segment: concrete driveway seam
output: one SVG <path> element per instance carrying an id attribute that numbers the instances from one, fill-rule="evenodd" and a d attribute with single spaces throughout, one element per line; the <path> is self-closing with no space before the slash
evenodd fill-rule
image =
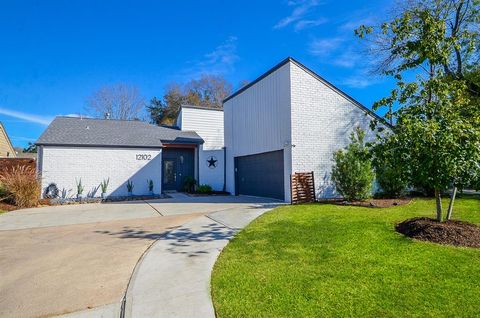
<path id="1" fill-rule="evenodd" d="M 163 214 L 151 204 L 147 201 L 144 200 L 143 202 L 145 202 L 147 204 L 161 216 L 164 216 L 164 214 Z"/>

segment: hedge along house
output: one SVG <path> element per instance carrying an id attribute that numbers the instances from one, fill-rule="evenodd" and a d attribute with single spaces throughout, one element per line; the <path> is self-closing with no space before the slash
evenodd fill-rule
<path id="1" fill-rule="evenodd" d="M 134 183 L 133 195 L 144 195 L 149 193 L 147 179 L 153 180 L 155 193 L 166 191 L 179 191 L 183 189 L 183 179 L 188 176 L 198 179 L 198 169 L 199 147 L 205 142 L 196 132 L 157 126 L 138 121 L 65 117 L 56 117 L 36 142 L 39 147 L 37 169 L 42 178 L 42 189 L 45 190 L 49 184 L 55 183 L 60 191 L 65 191 L 66 196 L 71 197 L 76 195 L 76 182 L 80 180 L 85 187 L 85 194 L 91 197 L 100 196 L 99 184 L 105 179 L 110 178 L 109 188 L 107 194 L 111 196 L 127 196 L 127 183 L 129 179 Z"/>
<path id="2" fill-rule="evenodd" d="M 314 172 L 315 182 L 315 193 L 318 198 L 329 198 L 338 196 L 330 177 L 334 152 L 348 145 L 351 132 L 358 126 L 367 132 L 366 140 L 370 140 L 375 137 L 369 126 L 372 119 L 381 120 L 378 116 L 342 91 L 294 59 L 288 58 L 246 86 L 224 100 L 224 112 L 226 159 L 226 190 L 232 193 L 277 198 L 290 203 L 291 197 L 290 175 L 297 172 Z"/>

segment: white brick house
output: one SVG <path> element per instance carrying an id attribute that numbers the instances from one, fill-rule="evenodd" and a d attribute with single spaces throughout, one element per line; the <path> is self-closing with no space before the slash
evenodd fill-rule
<path id="1" fill-rule="evenodd" d="M 48 185 L 55 183 L 58 189 L 68 197 L 74 197 L 77 193 L 76 184 L 80 179 L 85 188 L 84 195 L 91 197 L 100 197 L 99 184 L 106 179 L 110 180 L 107 195 L 112 196 L 123 196 L 128 194 L 126 185 L 129 180 L 134 184 L 133 195 L 144 195 L 149 194 L 147 180 L 152 180 L 154 185 L 153 191 L 157 194 L 166 191 L 181 191 L 183 187 L 183 179 L 188 176 L 198 180 L 199 173 L 198 166 L 199 148 L 204 141 L 196 132 L 156 126 L 141 121 L 61 117 L 56 117 L 36 142 L 39 147 L 37 169 L 42 179 L 43 195 Z"/>
<path id="2" fill-rule="evenodd" d="M 193 177 L 200 184 L 207 184 L 217 191 L 225 190 L 233 194 L 261 196 L 280 199 L 290 203 L 290 175 L 297 172 L 314 172 L 317 198 L 326 198 L 338 196 L 330 178 L 333 152 L 348 145 L 351 132 L 358 126 L 367 132 L 367 140 L 375 137 L 369 126 L 372 119 L 383 120 L 371 111 L 306 67 L 292 58 L 287 58 L 257 79 L 225 99 L 223 109 L 207 109 L 195 106 L 182 105 L 176 121 L 177 128 L 160 127 L 137 121 L 126 121 L 57 117 L 39 139 L 38 170 L 42 177 L 42 189 L 54 183 L 69 196 L 76 195 L 75 180 L 82 178 L 86 193 L 92 196 L 99 196 L 98 186 L 103 179 L 110 178 L 110 196 L 121 196 L 127 194 L 126 182 L 130 179 L 134 184 L 134 194 L 148 194 L 147 179 L 153 180 L 155 193 L 167 191 L 182 191 L 184 177 Z"/>
<path id="3" fill-rule="evenodd" d="M 360 127 L 367 132 L 367 140 L 373 138 L 374 134 L 368 127 L 373 118 L 380 120 L 374 113 L 294 59 L 288 58 L 224 101 L 226 162 L 226 190 L 232 193 L 265 196 L 269 196 L 290 202 L 290 177 L 291 173 L 314 171 L 317 198 L 325 198 L 338 196 L 330 179 L 334 151 L 344 147 L 349 143 L 349 136 L 356 127 Z M 269 171 L 263 175 L 261 171 Z"/>

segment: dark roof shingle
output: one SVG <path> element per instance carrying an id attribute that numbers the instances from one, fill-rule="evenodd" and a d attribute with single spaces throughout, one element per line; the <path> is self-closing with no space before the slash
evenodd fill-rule
<path id="1" fill-rule="evenodd" d="M 203 143 L 202 138 L 196 133 L 192 131 L 183 131 L 173 128 L 161 127 L 144 122 L 135 120 L 114 120 L 85 118 L 69 117 L 56 117 L 39 138 L 35 144 L 40 145 L 101 146 L 131 147 L 160 148 L 165 143 L 198 144 Z"/>

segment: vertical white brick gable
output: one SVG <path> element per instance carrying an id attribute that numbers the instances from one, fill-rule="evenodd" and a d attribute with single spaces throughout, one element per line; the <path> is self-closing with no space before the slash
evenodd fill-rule
<path id="1" fill-rule="evenodd" d="M 305 70 L 294 63 L 290 61 L 291 75 L 291 100 L 292 141 L 295 146 L 292 151 L 292 172 L 314 171 L 315 177 L 316 193 L 319 198 L 328 198 L 338 196 L 331 181 L 332 159 L 335 151 L 348 145 L 350 141 L 350 136 L 356 127 L 362 128 L 367 134 L 367 140 L 374 138 L 374 134 L 369 127 L 372 118 L 371 114 L 357 106 L 350 100 Z"/>

